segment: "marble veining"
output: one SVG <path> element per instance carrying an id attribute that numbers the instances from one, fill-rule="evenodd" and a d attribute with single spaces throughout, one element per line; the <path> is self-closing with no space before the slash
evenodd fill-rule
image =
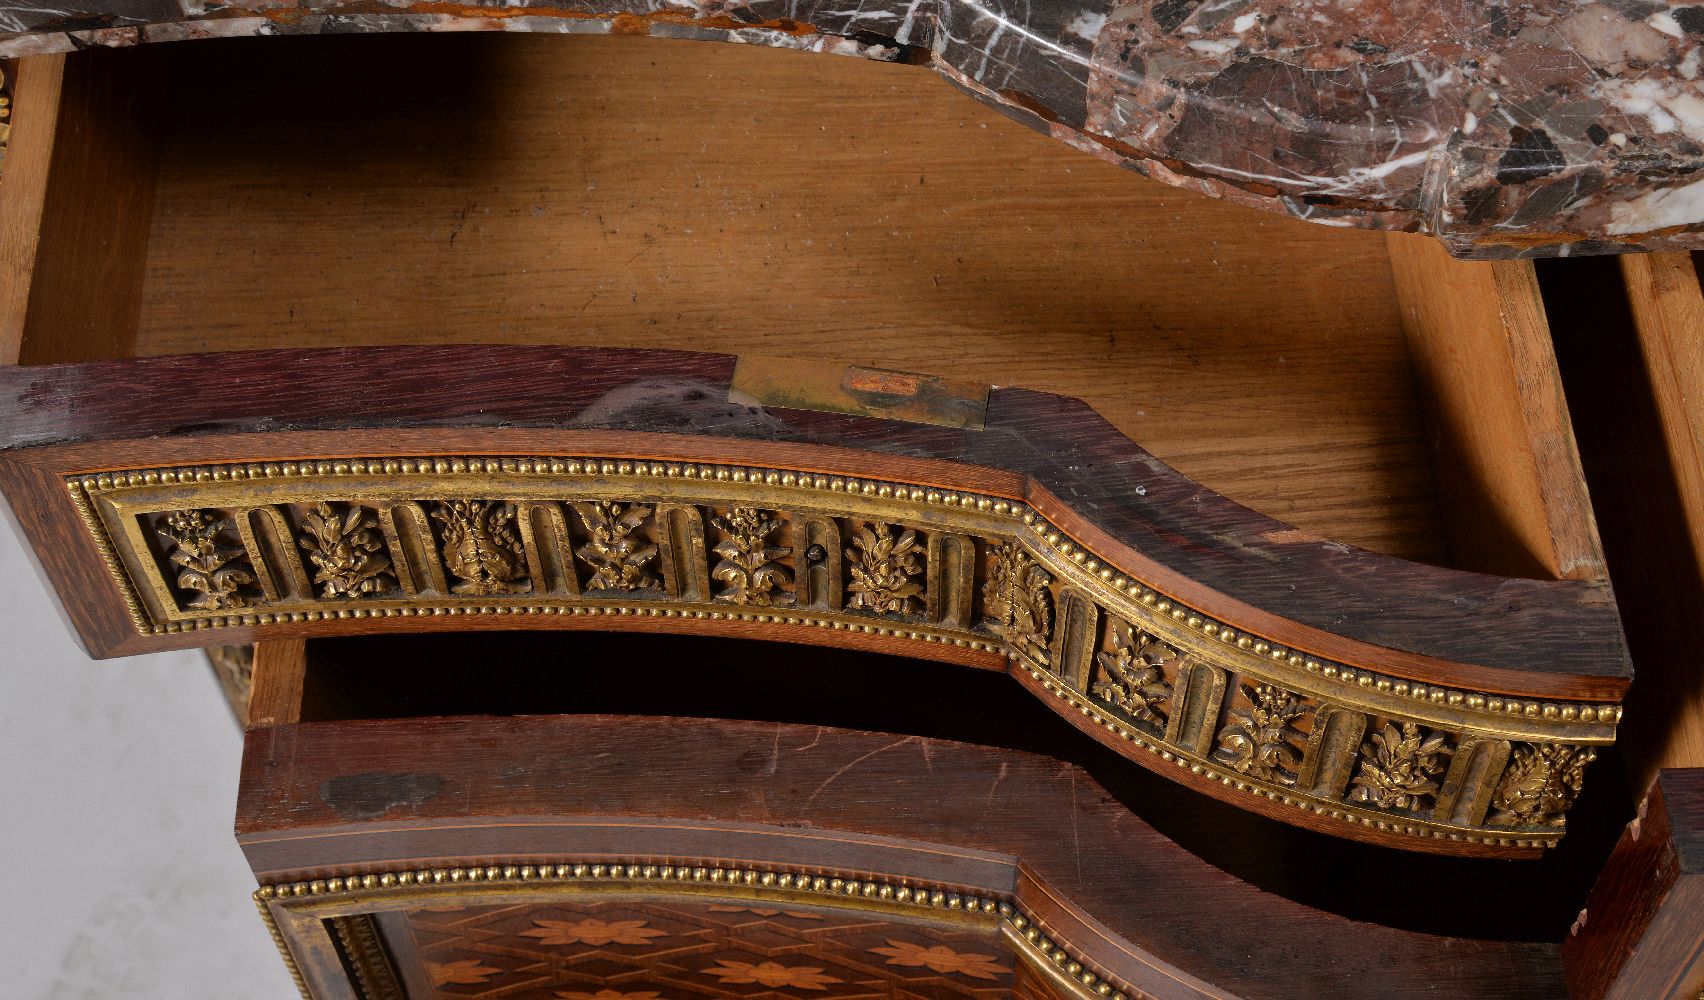
<path id="1" fill-rule="evenodd" d="M 245 35 L 474 30 L 631 34 L 734 41 L 924 64 L 997 109 L 1068 144 L 1173 185 L 1334 226 L 1417 231 L 1436 235 L 1458 256 L 1481 258 L 1704 248 L 1704 5 L 1655 0 L 901 0 L 114 0 L 36 5 L 0 1 L 0 58 L 147 41 Z"/>

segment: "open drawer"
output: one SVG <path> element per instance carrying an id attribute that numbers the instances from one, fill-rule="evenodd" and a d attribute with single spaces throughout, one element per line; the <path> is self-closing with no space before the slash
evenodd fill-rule
<path id="1" fill-rule="evenodd" d="M 1345 997 L 1563 997 L 1560 941 L 1594 865 L 1410 857 L 1402 877 L 1425 882 L 1428 893 L 1366 893 L 1367 882 L 1388 876 L 1389 852 L 1200 816 L 1153 778 L 1132 783 L 1123 762 L 1055 719 L 1025 725 L 1024 701 L 993 678 L 976 678 L 977 712 L 933 712 L 931 706 L 967 690 L 948 667 L 847 651 L 820 654 L 830 673 L 804 692 L 783 689 L 804 650 L 743 640 L 501 634 L 482 638 L 372 637 L 259 644 L 236 836 L 261 884 L 256 900 L 312 997 L 557 996 L 561 992 L 747 992 L 788 987 L 826 994 L 896 990 L 911 995 L 1289 998 L 1326 990 Z M 623 679 L 573 665 L 636 654 L 659 693 L 656 716 L 606 714 L 634 701 Z M 888 698 L 867 683 L 904 678 L 917 703 L 886 715 L 881 733 L 835 728 Z M 459 665 L 470 652 L 489 658 L 480 684 L 470 687 Z M 730 675 L 722 685 L 691 685 L 712 671 Z M 721 721 L 675 715 L 682 706 Z"/>
<path id="2" fill-rule="evenodd" d="M 0 399 L 5 491 L 77 633 L 93 655 L 308 636 L 513 629 L 687 632 L 876 650 L 1002 671 L 1101 742 L 1183 784 L 1287 822 L 1416 850 L 1520 856 L 1554 844 L 1595 749 L 1613 741 L 1629 669 L 1530 264 L 1454 262 L 1427 240 L 1306 226 L 1152 185 L 1003 121 L 909 67 L 651 39 L 466 37 L 223 41 L 23 59 L 1 205 L 9 251 Z M 450 65 L 464 85 L 422 102 L 410 81 L 438 80 Z"/>
<path id="3" fill-rule="evenodd" d="M 236 834 L 260 884 L 255 899 L 306 994 L 319 998 L 593 995 L 608 992 L 746 996 L 778 990 L 951 997 L 1282 998 L 1305 996 L 1689 1000 L 1702 982 L 1693 948 L 1704 881 L 1704 771 L 1669 771 L 1606 866 L 1610 830 L 1582 830 L 1540 863 L 1415 856 L 1402 859 L 1400 881 L 1428 891 L 1366 891 L 1392 877 L 1391 852 L 1275 826 L 1145 776 L 1058 719 L 1029 719 L 1025 698 L 989 674 L 964 681 L 948 666 L 837 649 L 815 654 L 823 672 L 808 688 L 788 688 L 805 650 L 750 640 L 505 633 L 448 637 L 398 636 L 260 643 Z M 644 662 L 645 689 L 595 666 L 625 656 Z M 941 713 L 938 704 L 970 695 L 977 710 Z M 901 683 L 912 696 L 895 710 L 879 711 Z M 871 716 L 884 720 L 880 733 L 842 727 Z M 468 658 L 485 658 L 478 684 L 467 683 Z"/>

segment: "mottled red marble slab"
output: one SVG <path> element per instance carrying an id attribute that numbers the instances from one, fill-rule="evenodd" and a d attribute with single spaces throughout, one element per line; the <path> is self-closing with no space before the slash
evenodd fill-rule
<path id="1" fill-rule="evenodd" d="M 1437 235 L 1460 257 L 1538 256 L 1704 247 L 1704 6 L 1650 0 L 1042 0 L 321 0 L 50 0 L 42 5 L 0 1 L 0 57 L 149 41 L 238 35 L 467 30 L 642 34 L 728 40 L 921 63 L 1000 110 L 1067 143 L 1175 185 L 1336 226 L 1419 231 Z"/>

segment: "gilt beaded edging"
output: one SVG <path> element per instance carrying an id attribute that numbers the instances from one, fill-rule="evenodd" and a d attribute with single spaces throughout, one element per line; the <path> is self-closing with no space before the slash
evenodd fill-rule
<path id="1" fill-rule="evenodd" d="M 1212 765 L 1178 753 L 1109 715 L 1060 684 L 1042 670 L 1030 667 L 1026 672 L 1049 693 L 1099 727 L 1165 762 L 1238 791 L 1333 819 L 1394 834 L 1491 846 L 1538 849 L 1554 846 L 1559 837 L 1505 837 L 1483 836 L 1451 828 L 1340 804 L 1328 805 L 1237 777 Z"/>
<path id="2" fill-rule="evenodd" d="M 808 873 L 776 868 L 727 868 L 710 866 L 564 862 L 545 864 L 419 869 L 261 885 L 252 898 L 304 1000 L 314 1000 L 271 905 L 289 907 L 295 902 L 357 897 L 363 901 L 405 898 L 422 890 L 474 891 L 485 886 L 568 886 L 591 891 L 669 894 L 686 885 L 692 893 L 712 893 L 723 886 L 760 897 L 777 897 L 806 903 L 854 900 L 859 906 L 908 916 L 959 914 L 998 921 L 1004 936 L 1038 969 L 1071 990 L 1081 1000 L 1141 1000 L 1148 995 L 1120 983 L 1085 962 L 1080 951 L 1049 931 L 1010 897 L 944 885 L 927 887 L 903 885 L 877 878 Z M 361 1000 L 373 1000 L 361 982 Z"/>
<path id="3" fill-rule="evenodd" d="M 897 497 L 932 505 L 968 507 L 1017 516 L 1037 534 L 1056 554 L 1071 561 L 1112 587 L 1201 634 L 1340 683 L 1494 715 L 1618 723 L 1623 709 L 1615 704 L 1589 705 L 1527 701 L 1410 682 L 1372 671 L 1319 660 L 1224 624 L 1101 563 L 1043 516 L 1022 502 L 960 491 L 940 490 L 860 478 L 691 463 L 583 460 L 443 458 L 199 466 L 67 478 L 75 506 L 93 531 L 106 563 L 124 589 L 139 632 L 157 634 L 219 627 L 369 617 L 366 609 L 250 615 L 213 615 L 172 627 L 151 625 L 103 527 L 89 508 L 89 495 L 129 487 L 179 482 L 215 482 L 274 477 L 488 473 L 649 476 L 771 485 L 883 497 Z M 432 614 L 544 614 L 565 612 L 554 606 L 503 605 L 474 607 L 456 605 L 382 610 L 385 616 Z M 643 614 L 652 608 L 587 609 L 583 613 Z M 920 638 L 902 630 L 875 629 L 878 634 Z M 999 645 L 981 644 L 987 651 L 1003 651 Z M 774 621 L 771 615 L 744 620 Z"/>
<path id="4" fill-rule="evenodd" d="M 1308 656 L 1183 605 L 1108 565 L 1023 501 L 857 477 L 711 464 L 583 458 L 472 457 L 303 461 L 137 470 L 67 477 L 71 496 L 143 635 L 335 620 L 493 615 L 671 619 L 828 629 L 1001 656 L 1050 696 L 1060 714 L 1083 716 L 1131 756 L 1163 772 L 1172 764 L 1229 790 L 1356 827 L 1432 844 L 1532 850 L 1555 843 L 1593 746 L 1612 742 L 1620 707 L 1520 700 L 1421 684 Z M 1185 724 L 1171 720 L 1184 698 L 1204 704 Z M 1133 708 L 1132 679 L 1144 679 L 1151 699 Z M 1273 727 L 1259 713 L 1285 705 L 1288 714 Z M 297 541 L 318 568 L 312 584 Z M 1427 739 L 1431 757 L 1412 757 Z"/>

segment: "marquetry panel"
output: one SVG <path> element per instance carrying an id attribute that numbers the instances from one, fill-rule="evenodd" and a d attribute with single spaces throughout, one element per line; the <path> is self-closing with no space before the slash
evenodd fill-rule
<path id="1" fill-rule="evenodd" d="M 890 915 L 801 904 L 777 905 L 751 899 L 722 901 L 635 897 L 601 901 L 566 900 L 487 906 L 436 905 L 385 912 L 374 920 L 409 997 L 476 998 L 495 1000 L 726 1000 L 769 995 L 819 995 L 825 998 L 925 997 L 1003 1000 L 1014 993 L 1021 963 L 993 926 L 958 927 L 899 920 Z M 1060 996 L 1042 982 L 1040 996 Z"/>
<path id="2" fill-rule="evenodd" d="M 901 483 L 738 467 L 571 458 L 423 458 L 326 461 L 152 470 L 72 478 L 66 483 L 106 555 L 143 635 L 334 619 L 484 616 L 591 618 L 616 628 L 638 620 L 689 630 L 733 625 L 787 625 L 832 645 L 848 634 L 889 636 L 925 656 L 1001 658 L 1052 707 L 1147 766 L 1185 771 L 1222 794 L 1292 819 L 1324 819 L 1392 835 L 1415 847 L 1450 850 L 1464 844 L 1528 850 L 1554 843 L 1597 745 L 1614 740 L 1615 706 L 1532 703 L 1416 684 L 1313 658 L 1229 626 L 1115 571 L 1022 502 Z"/>
<path id="3" fill-rule="evenodd" d="M 322 955 L 342 968 L 357 1000 L 737 1000 L 761 997 L 820 996 L 828 1000 L 1095 1000 L 1136 1000 L 1147 995 L 1093 973 L 1085 952 L 1047 936 L 1015 902 L 972 892 L 800 873 L 667 865 L 563 864 L 412 871 L 264 886 L 254 898 L 306 998 L 314 995 L 300 962 Z"/>

